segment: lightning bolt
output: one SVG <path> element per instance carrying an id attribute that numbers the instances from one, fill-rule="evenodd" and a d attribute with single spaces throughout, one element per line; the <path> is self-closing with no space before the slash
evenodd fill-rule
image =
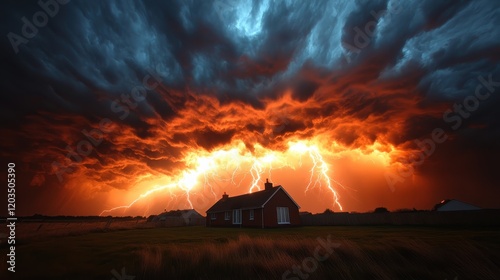
<path id="1" fill-rule="evenodd" d="M 312 164 L 309 177 L 309 182 L 305 189 L 306 194 L 312 188 L 323 187 L 332 194 L 333 206 L 343 210 L 338 193 L 333 186 L 332 182 L 339 186 L 345 187 L 329 176 L 330 170 L 317 145 L 306 141 L 288 142 L 289 150 L 281 151 L 274 151 L 256 144 L 252 153 L 248 150 L 243 142 L 238 142 L 227 148 L 209 152 L 205 151 L 192 152 L 184 157 L 187 168 L 176 176 L 170 178 L 171 183 L 164 185 L 157 186 L 141 194 L 129 204 L 116 207 L 102 211 L 100 215 L 122 209 L 128 209 L 141 200 L 161 191 L 168 190 L 172 191 L 176 189 L 182 191 L 190 208 L 194 208 L 191 198 L 192 192 L 197 186 L 203 185 L 203 189 L 209 189 L 210 193 L 216 198 L 216 193 L 210 181 L 226 181 L 238 186 L 242 183 L 247 174 L 251 174 L 252 180 L 248 192 L 250 193 L 260 190 L 262 174 L 266 171 L 270 179 L 272 171 L 287 167 L 294 169 L 302 165 L 302 157 L 305 153 L 310 157 Z M 220 175 L 221 171 L 229 172 L 229 176 Z M 241 174 L 243 178 L 236 185 L 237 179 Z"/>
<path id="2" fill-rule="evenodd" d="M 128 209 L 140 200 L 156 192 L 170 188 L 174 186 L 172 185 L 166 185 L 164 186 L 156 187 L 142 194 L 136 199 L 129 204 L 127 205 L 115 207 L 107 210 L 104 210 L 98 215 L 101 216 L 105 213 L 109 213 L 116 210 L 123 209 Z"/>
<path id="3" fill-rule="evenodd" d="M 345 188 L 344 186 L 328 176 L 329 169 L 327 163 L 326 163 L 316 147 L 309 147 L 309 154 L 313 163 L 313 166 L 310 171 L 311 174 L 309 182 L 305 190 L 306 194 L 312 184 L 313 178 L 315 173 L 315 169 L 319 171 L 319 175 L 313 185 L 313 189 L 318 183 L 321 187 L 321 178 L 326 184 L 326 188 L 332 193 L 333 197 L 334 204 L 338 206 L 342 212 L 343 208 L 339 201 L 339 196 L 336 190 L 332 186 L 331 181 L 333 181 L 340 186 Z"/>
<path id="4" fill-rule="evenodd" d="M 255 190 L 254 189 L 260 190 L 260 188 L 258 185 L 259 182 L 261 178 L 262 171 L 262 167 L 259 161 L 257 160 L 255 160 L 255 161 L 251 168 L 250 173 L 252 177 L 252 183 L 249 189 L 249 193 L 251 193 Z"/>

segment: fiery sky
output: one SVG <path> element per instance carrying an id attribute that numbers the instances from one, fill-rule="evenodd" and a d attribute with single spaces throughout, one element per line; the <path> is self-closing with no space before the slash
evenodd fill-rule
<path id="1" fill-rule="evenodd" d="M 301 206 L 302 211 L 321 212 L 328 208 L 338 211 L 369 211 L 376 207 L 429 209 L 443 198 L 455 198 L 483 207 L 500 207 L 499 196 L 498 159 L 500 155 L 500 55 L 500 6 L 493 1 L 248 1 L 219 0 L 215 1 L 151 1 L 55 2 L 45 7 L 32 3 L 2 2 L 0 10 L 2 23 L 0 101 L 2 177 L 6 178 L 7 162 L 16 163 L 18 214 L 81 215 L 149 215 L 168 209 L 194 208 L 202 213 L 226 192 L 231 196 L 259 190 L 267 177 L 274 183 L 283 185 Z"/>

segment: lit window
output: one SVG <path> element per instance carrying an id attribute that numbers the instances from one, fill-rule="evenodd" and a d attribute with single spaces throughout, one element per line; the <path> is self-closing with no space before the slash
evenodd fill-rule
<path id="1" fill-rule="evenodd" d="M 233 210 L 233 224 L 241 224 L 241 218 L 242 210 L 240 209 L 235 209 L 237 210 Z"/>
<path id="2" fill-rule="evenodd" d="M 277 218 L 278 224 L 290 224 L 289 212 L 288 207 L 277 207 Z"/>
<path id="3" fill-rule="evenodd" d="M 252 208 L 249 212 L 249 220 L 254 220 L 254 211 Z"/>
<path id="4" fill-rule="evenodd" d="M 230 213 L 231 212 L 227 211 L 225 213 L 225 220 L 230 220 Z"/>

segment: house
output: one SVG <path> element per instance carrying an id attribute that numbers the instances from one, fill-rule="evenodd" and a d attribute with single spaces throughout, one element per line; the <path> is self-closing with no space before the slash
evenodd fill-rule
<path id="1" fill-rule="evenodd" d="M 207 215 L 206 220 L 206 226 L 210 227 L 215 226 L 255 227 L 265 228 L 276 227 L 296 226 L 300 225 L 299 209 L 300 207 L 286 191 L 281 185 L 275 186 L 266 179 L 264 190 L 248 194 L 231 197 L 224 192 L 222 198 L 206 211 Z"/>
<path id="2" fill-rule="evenodd" d="M 441 201 L 439 204 L 435 205 L 433 210 L 438 211 L 463 211 L 476 210 L 480 210 L 482 209 L 478 207 L 458 200 L 452 199 L 448 199 Z"/>

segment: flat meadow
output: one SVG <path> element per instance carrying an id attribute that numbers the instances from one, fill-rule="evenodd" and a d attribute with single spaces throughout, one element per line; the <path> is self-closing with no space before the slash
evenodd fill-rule
<path id="1" fill-rule="evenodd" d="M 210 228 L 200 226 L 186 227 L 157 227 L 142 220 L 117 222 L 114 226 L 112 222 L 30 223 L 21 223 L 17 230 L 16 251 L 16 277 L 12 278 L 13 273 L 7 273 L 6 254 L 0 256 L 1 261 L 2 279 L 204 279 L 441 279 L 500 279 L 500 227 L 352 226 L 327 226 L 274 229 Z M 7 244 L 1 243 L 2 251 L 6 252 Z"/>

